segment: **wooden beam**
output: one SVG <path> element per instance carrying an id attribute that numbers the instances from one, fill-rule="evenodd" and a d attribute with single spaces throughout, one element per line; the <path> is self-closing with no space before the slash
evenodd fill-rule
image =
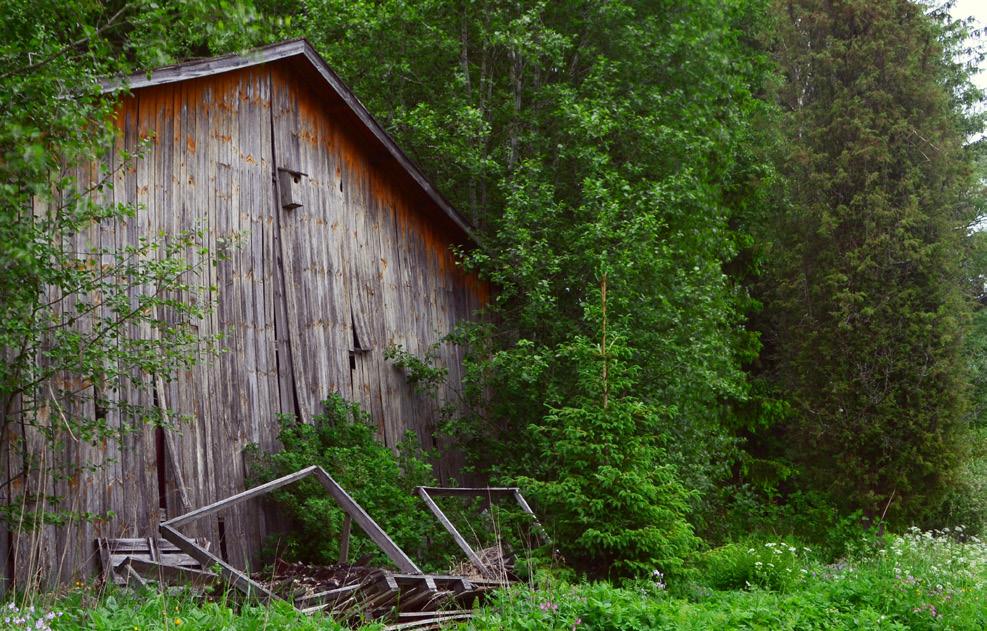
<path id="1" fill-rule="evenodd" d="M 432 496 L 501 496 L 506 497 L 513 496 L 520 491 L 517 487 L 416 487 L 420 489 L 424 489 Z"/>
<path id="2" fill-rule="evenodd" d="M 355 522 L 381 549 L 400 570 L 414 574 L 422 574 L 415 564 L 389 537 L 355 500 L 319 466 L 312 465 L 294 473 L 258 486 L 162 523 L 159 528 L 163 537 L 194 558 L 206 569 L 219 565 L 222 574 L 235 586 L 249 595 L 261 594 L 266 601 L 277 598 L 274 594 L 239 571 L 177 531 L 177 526 L 196 520 L 290 484 L 309 476 L 314 476 L 347 515 L 347 521 L 343 524 L 347 535 L 345 542 L 348 556 L 348 531 L 345 524 Z"/>
<path id="3" fill-rule="evenodd" d="M 458 530 L 446 516 L 430 496 L 425 487 L 418 487 L 417 490 L 419 495 L 426 504 L 429 509 L 436 517 L 449 533 L 460 548 L 467 556 L 471 563 L 485 576 L 496 579 L 496 577 L 491 569 L 486 566 L 477 554 L 461 535 Z"/>
<path id="4" fill-rule="evenodd" d="M 515 489 L 513 494 L 516 501 L 521 508 L 526 513 L 532 518 L 534 527 L 542 541 L 542 544 L 546 544 L 550 545 L 552 542 L 551 538 L 541 524 L 533 510 L 530 507 L 521 493 L 519 489 Z"/>
<path id="5" fill-rule="evenodd" d="M 420 496 L 423 490 L 430 496 L 486 497 L 488 501 L 493 497 L 511 497 L 525 513 L 533 519 L 533 527 L 543 544 L 551 544 L 551 539 L 539 521 L 536 515 L 521 493 L 519 487 L 416 487 Z"/>
<path id="6" fill-rule="evenodd" d="M 358 589 L 362 585 L 358 584 L 353 584 L 313 594 L 300 597 L 295 600 L 296 607 L 300 607 L 303 605 L 307 605 L 312 602 L 317 602 L 322 605 L 332 604 L 340 598 Z"/>
<path id="7" fill-rule="evenodd" d="M 166 395 L 163 378 L 159 374 L 155 374 L 154 379 L 159 409 L 163 420 L 163 430 L 165 441 L 165 448 L 168 454 L 169 461 L 182 505 L 182 510 L 186 512 L 192 508 L 174 441 L 170 427 L 170 420 L 166 403 Z"/>
<path id="8" fill-rule="evenodd" d="M 395 624 L 384 627 L 384 631 L 400 631 L 408 629 L 429 628 L 435 628 L 434 625 L 454 620 L 466 620 L 472 617 L 473 613 L 456 613 L 449 615 L 441 615 L 440 612 L 434 612 L 433 617 L 414 621 Z"/>
<path id="9" fill-rule="evenodd" d="M 163 522 L 162 526 L 176 527 L 204 517 L 257 496 L 265 494 L 299 480 L 314 473 L 319 467 L 314 465 L 294 473 L 247 490 L 241 493 L 208 505 L 188 513 Z"/>
<path id="10" fill-rule="evenodd" d="M 135 588 L 131 583 L 136 583 L 136 587 L 143 588 L 147 587 L 146 581 L 138 574 L 134 568 L 127 564 L 124 569 L 125 579 L 125 583 L 126 587 Z"/>
<path id="11" fill-rule="evenodd" d="M 203 568 L 210 568 L 218 566 L 222 575 L 233 585 L 250 597 L 256 598 L 261 594 L 263 603 L 281 599 L 267 589 L 221 559 L 205 550 L 170 526 L 163 523 L 159 527 L 162 537 L 173 543 L 180 549 L 200 562 Z"/>
<path id="12" fill-rule="evenodd" d="M 415 574 L 421 574 L 421 570 L 417 566 L 390 538 L 380 527 L 350 495 L 330 476 L 320 467 L 315 466 L 313 473 L 334 500 L 381 549 L 396 566 L 402 571 Z"/>
<path id="13" fill-rule="evenodd" d="M 219 580 L 219 576 L 211 572 L 171 565 L 130 557 L 124 564 L 136 571 L 143 578 L 149 580 L 155 580 L 161 583 L 181 583 L 196 586 L 203 586 Z"/>

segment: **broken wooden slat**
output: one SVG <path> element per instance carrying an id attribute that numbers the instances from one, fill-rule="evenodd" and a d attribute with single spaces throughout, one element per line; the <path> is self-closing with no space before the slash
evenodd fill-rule
<path id="1" fill-rule="evenodd" d="M 205 550 L 173 528 L 163 523 L 159 527 L 162 536 L 166 538 L 188 554 L 199 561 L 203 567 L 219 566 L 221 573 L 232 584 L 246 594 L 248 597 L 262 595 L 265 602 L 280 599 L 266 588 L 252 580 L 244 574 L 231 566 L 218 557 Z"/>
<path id="2" fill-rule="evenodd" d="M 300 597 L 295 600 L 296 606 L 308 605 L 313 602 L 317 602 L 324 606 L 332 604 L 340 598 L 356 590 L 361 586 L 358 584 L 354 584 L 313 594 Z"/>
<path id="3" fill-rule="evenodd" d="M 398 584 L 402 586 L 402 596 L 399 603 L 399 610 L 404 611 L 415 610 L 419 604 L 431 601 L 438 591 L 435 581 L 427 575 L 420 577 L 415 577 L 420 580 L 414 581 L 410 579 L 396 579 Z M 406 586 L 401 583 L 412 583 Z"/>
<path id="4" fill-rule="evenodd" d="M 436 611 L 424 612 L 403 612 L 398 615 L 399 620 L 419 620 L 426 619 L 430 617 L 444 617 L 468 614 L 472 614 L 471 610 L 460 609 L 462 610 L 450 610 L 435 612 Z"/>
<path id="5" fill-rule="evenodd" d="M 513 496 L 520 491 L 517 487 L 423 487 L 417 488 L 426 490 L 429 495 L 440 496 L 482 496 L 487 495 L 508 497 Z"/>
<path id="6" fill-rule="evenodd" d="M 294 473 L 290 474 L 164 522 L 162 526 L 173 528 L 215 513 L 224 509 L 298 481 L 313 474 L 335 501 L 403 572 L 422 573 L 414 563 L 390 538 L 356 501 L 344 490 L 319 466 L 313 465 Z"/>
<path id="7" fill-rule="evenodd" d="M 147 586 L 145 580 L 129 565 L 126 566 L 124 584 L 128 587 L 138 587 L 143 588 Z"/>
<path id="8" fill-rule="evenodd" d="M 123 538 L 119 539 L 97 538 L 95 542 L 98 551 L 104 579 L 107 583 L 112 582 L 122 586 L 127 584 L 129 573 L 123 565 L 132 559 L 144 562 L 152 562 L 194 570 L 202 570 L 201 564 L 191 556 L 184 553 L 172 543 L 163 539 L 149 538 Z"/>
<path id="9" fill-rule="evenodd" d="M 340 506 L 382 550 L 388 557 L 402 571 L 421 575 L 421 571 L 414 563 L 389 537 L 380 527 L 348 493 L 320 467 L 316 466 L 313 472 L 327 491 Z"/>
<path id="10" fill-rule="evenodd" d="M 105 538 L 98 538 L 96 543 L 102 567 L 103 577 L 104 584 L 110 584 L 113 580 L 113 566 L 111 560 L 109 545 Z"/>
<path id="11" fill-rule="evenodd" d="M 420 574 L 420 570 L 348 493 L 320 467 L 314 465 L 259 486 L 162 523 L 159 528 L 163 537 L 200 562 L 204 568 L 218 565 L 222 574 L 236 587 L 250 596 L 262 595 L 265 602 L 277 598 L 272 592 L 251 579 L 245 574 L 203 548 L 177 531 L 176 526 L 190 522 L 295 482 L 313 474 L 327 492 L 353 521 L 370 537 L 401 570 Z M 396 592 L 400 593 L 394 580 L 387 577 Z M 375 606 L 381 606 L 375 599 Z"/>
<path id="12" fill-rule="evenodd" d="M 533 528 L 537 533 L 543 544 L 551 543 L 551 539 L 538 520 L 534 512 L 530 507 L 517 487 L 422 487 L 415 488 L 417 493 L 451 536 L 473 565 L 488 579 L 499 580 L 503 569 L 488 566 L 470 546 L 430 495 L 462 497 L 485 497 L 489 506 L 492 497 L 512 497 L 526 515 L 533 520 Z"/>
<path id="13" fill-rule="evenodd" d="M 192 508 L 175 444 L 172 434 L 171 426 L 166 400 L 164 381 L 160 374 L 154 374 L 154 382 L 159 408 L 163 421 L 163 430 L 165 441 L 165 446 L 182 505 L 183 511 L 187 512 Z"/>
<path id="14" fill-rule="evenodd" d="M 441 624 L 451 621 L 458 620 L 466 620 L 472 617 L 473 613 L 462 613 L 447 615 L 439 615 L 438 612 L 433 612 L 433 617 L 424 619 L 407 622 L 402 622 L 384 627 L 384 631 L 401 631 L 409 629 L 417 629 L 421 630 L 425 629 L 436 628 Z"/>
<path id="15" fill-rule="evenodd" d="M 530 507 L 521 493 L 520 490 L 515 488 L 513 494 L 515 500 L 522 510 L 532 518 L 534 527 L 542 541 L 543 544 L 551 544 L 551 539 L 541 524 L 533 510 Z"/>

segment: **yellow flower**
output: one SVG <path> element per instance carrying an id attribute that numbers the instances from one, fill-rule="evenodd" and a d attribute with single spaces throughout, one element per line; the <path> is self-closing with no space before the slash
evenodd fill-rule
<path id="1" fill-rule="evenodd" d="M 183 624 L 183 620 L 180 618 L 175 618 L 174 620 L 174 624 L 177 625 L 179 625 Z"/>

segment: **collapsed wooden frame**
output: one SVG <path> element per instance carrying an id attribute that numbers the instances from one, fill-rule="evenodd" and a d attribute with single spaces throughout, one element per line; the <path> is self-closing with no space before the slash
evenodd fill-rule
<path id="1" fill-rule="evenodd" d="M 471 564 L 486 578 L 495 580 L 503 579 L 503 569 L 489 566 L 470 545 L 434 500 L 432 496 L 475 497 L 485 498 L 487 507 L 491 505 L 494 498 L 513 498 L 523 512 L 531 517 L 534 529 L 543 543 L 550 543 L 550 539 L 543 529 L 536 516 L 517 487 L 432 487 L 418 486 L 415 490 L 432 513 L 436 517 L 467 557 Z"/>
<path id="2" fill-rule="evenodd" d="M 397 623 L 385 628 L 391 630 L 432 628 L 448 621 L 465 619 L 471 615 L 468 608 L 491 590 L 508 585 L 510 581 L 501 569 L 485 564 L 435 502 L 433 496 L 485 497 L 487 506 L 491 505 L 494 498 L 512 498 L 532 520 L 533 529 L 544 544 L 550 540 L 518 488 L 463 488 L 417 487 L 416 492 L 484 577 L 484 579 L 424 574 L 352 497 L 320 467 L 314 465 L 164 522 L 158 526 L 161 536 L 177 548 L 173 554 L 186 554 L 188 561 L 198 562 L 200 568 L 172 567 L 153 560 L 153 547 L 149 560 L 130 556 L 119 566 L 126 584 L 145 584 L 141 574 L 152 580 L 200 585 L 216 576 L 207 570 L 215 568 L 226 581 L 250 597 L 266 602 L 281 599 L 277 594 L 209 551 L 208 546 L 186 536 L 177 529 L 181 526 L 311 476 L 317 480 L 344 512 L 344 521 L 340 537 L 340 564 L 347 560 L 351 527 L 354 522 L 377 545 L 403 574 L 378 569 L 358 582 L 295 599 L 294 606 L 304 613 L 325 612 L 351 622 L 394 615 Z M 114 568 L 108 543 L 105 548 L 109 568 Z"/>
<path id="3" fill-rule="evenodd" d="M 231 584 L 250 597 L 255 597 L 265 602 L 280 599 L 275 594 L 180 532 L 178 527 L 311 476 L 317 480 L 345 513 L 346 517 L 340 543 L 341 557 L 348 550 L 350 529 L 349 524 L 355 522 L 371 540 L 375 542 L 390 560 L 402 571 L 408 574 L 418 575 L 422 573 L 415 563 L 394 543 L 386 533 L 340 485 L 319 466 L 314 465 L 161 523 L 159 529 L 162 537 L 199 562 L 203 568 L 218 567 L 220 574 Z"/>

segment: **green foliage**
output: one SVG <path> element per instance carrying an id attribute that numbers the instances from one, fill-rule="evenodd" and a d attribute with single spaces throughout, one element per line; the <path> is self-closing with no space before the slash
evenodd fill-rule
<path id="1" fill-rule="evenodd" d="M 983 292 L 984 235 L 970 228 L 987 206 L 977 180 L 979 149 L 966 139 L 983 128 L 964 58 L 968 26 L 908 0 L 718 0 L 519 2 L 430 0 L 31 1 L 11 0 L 0 16 L 0 337 L 0 443 L 31 430 L 59 450 L 66 435 L 90 442 L 115 437 L 99 411 L 119 404 L 131 427 L 160 419 L 115 397 L 115 390 L 186 367 L 219 341 L 196 339 L 194 323 L 209 307 L 210 290 L 196 276 L 211 258 L 200 231 L 150 238 L 125 251 L 93 245 L 90 235 L 140 209 L 112 205 L 111 175 L 90 169 L 114 131 L 98 77 L 285 36 L 307 36 L 476 228 L 477 247 L 460 252 L 464 264 L 498 288 L 483 321 L 465 325 L 450 337 L 464 348 L 464 406 L 446 421 L 478 475 L 524 485 L 569 563 L 593 576 L 683 575 L 684 560 L 697 546 L 694 528 L 722 543 L 740 532 L 796 533 L 835 558 L 867 523 L 983 522 L 983 442 L 966 430 L 984 424 L 986 316 L 972 313 L 970 296 Z M 858 560 L 858 574 L 824 572 L 787 555 L 782 575 L 738 544 L 728 544 L 704 556 L 715 586 L 771 587 L 718 595 L 709 603 L 673 601 L 649 585 L 649 599 L 604 584 L 558 589 L 566 605 L 547 609 L 534 591 L 476 623 L 518 628 L 577 627 L 580 603 L 595 628 L 679 628 L 719 626 L 791 628 L 920 627 L 953 606 L 955 629 L 977 619 L 923 586 L 913 599 L 877 560 Z M 377 443 L 362 411 L 334 396 L 310 426 L 283 419 L 281 453 L 260 458 L 256 475 L 265 480 L 317 462 L 339 479 L 409 553 L 443 570 L 450 558 L 410 488 L 431 481 L 430 469 L 408 440 L 397 457 Z M 279 553 L 331 563 L 343 515 L 322 492 L 305 483 L 278 495 L 300 529 Z M 446 372 L 396 346 L 386 354 L 422 392 L 433 392 Z M 807 586 L 783 581 L 800 563 L 816 574 Z M 351 555 L 378 554 L 358 536 Z M 55 498 L 35 497 L 35 504 L 49 510 Z"/>
<path id="2" fill-rule="evenodd" d="M 977 184 L 973 169 L 975 153 L 965 139 L 983 123 L 967 109 L 982 96 L 969 83 L 959 47 L 968 31 L 943 13 L 906 0 L 799 1 L 778 4 L 777 57 L 786 79 L 779 96 L 785 111 L 787 197 L 791 200 L 758 231 L 768 265 L 758 293 L 765 306 L 759 324 L 767 344 L 759 369 L 792 404 L 793 415 L 760 445 L 803 469 L 802 487 L 827 493 L 846 514 L 860 509 L 871 519 L 884 516 L 897 524 L 942 523 L 947 513 L 943 501 L 957 485 L 959 463 L 965 458 L 968 393 L 963 338 L 970 314 L 969 271 L 965 267 L 969 228 L 978 219 Z"/>
<path id="3" fill-rule="evenodd" d="M 689 509 L 687 490 L 683 487 L 659 442 L 661 413 L 634 396 L 637 368 L 629 362 L 634 353 L 615 334 L 606 335 L 606 276 L 601 284 L 603 338 L 597 345 L 582 337 L 558 349 L 557 359 L 573 363 L 581 391 L 563 407 L 553 408 L 529 430 L 540 451 L 540 460 L 526 475 L 517 477 L 517 483 L 529 493 L 545 518 L 545 523 L 567 561 L 576 568 L 595 576 L 642 576 L 657 570 L 673 573 L 681 568 L 681 561 L 697 543 L 686 519 Z"/>
<path id="4" fill-rule="evenodd" d="M 788 563 L 800 580 L 781 591 L 764 589 L 754 584 L 733 589 L 710 588 L 708 577 L 699 572 L 700 582 L 676 583 L 658 576 L 617 587 L 605 582 L 566 583 L 541 574 L 531 583 L 501 591 L 469 621 L 452 628 L 477 631 L 546 630 L 651 631 L 772 629 L 787 630 L 918 630 L 949 629 L 960 631 L 982 629 L 987 619 L 982 603 L 987 599 L 987 545 L 961 531 L 912 532 L 902 535 L 868 539 L 861 552 L 833 565 L 821 565 L 808 555 L 791 553 Z M 50 625 L 55 630 L 95 629 L 105 631 L 176 629 L 273 629 L 334 630 L 344 628 L 322 616 L 303 616 L 283 602 L 264 607 L 246 604 L 233 608 L 223 596 L 215 602 L 201 602 L 189 594 L 97 592 L 78 587 L 60 595 L 15 605 L 26 611 L 33 605 L 37 617 L 59 612 Z M 772 550 L 763 544 L 739 544 L 707 555 L 706 565 L 715 571 L 744 563 L 743 557 L 760 558 L 760 552 L 746 552 L 757 545 Z M 771 551 L 767 559 L 784 556 Z"/>
<path id="5" fill-rule="evenodd" d="M 260 483 L 289 474 L 313 464 L 323 467 L 370 515 L 407 554 L 440 571 L 448 568 L 450 550 L 442 545 L 443 541 L 431 545 L 428 537 L 439 530 L 436 521 L 413 492 L 414 487 L 435 485 L 431 469 L 415 438 L 410 434 L 397 447 L 397 455 L 378 441 L 368 415 L 355 403 L 349 403 L 336 393 L 324 402 L 325 412 L 315 416 L 310 423 L 301 423 L 290 417 L 282 417 L 279 439 L 283 449 L 273 454 L 263 454 L 254 448 L 251 453 L 251 475 L 253 482 Z M 295 528 L 274 544 L 270 551 L 285 559 L 328 564 L 336 563 L 344 513 L 319 484 L 312 480 L 304 480 L 274 494 L 277 500 L 294 523 Z M 368 555 L 372 563 L 388 565 L 387 557 L 354 524 L 350 546 L 350 560 Z"/>
<path id="6" fill-rule="evenodd" d="M 585 305 L 593 302 L 601 261 L 610 269 L 612 320 L 634 352 L 629 361 L 638 367 L 635 396 L 662 421 L 650 430 L 661 434 L 665 455 L 689 489 L 710 490 L 724 471 L 722 455 L 732 442 L 723 426 L 724 400 L 747 396 L 741 361 L 757 350 L 756 338 L 741 325 L 748 298 L 727 275 L 728 266 L 747 267 L 737 255 L 750 245 L 743 226 L 759 209 L 774 171 L 764 151 L 773 106 L 758 98 L 769 78 L 769 63 L 754 41 L 765 19 L 765 5 L 747 1 L 600 2 L 485 1 L 466 4 L 446 0 L 362 2 L 346 0 L 300 0 L 281 7 L 269 5 L 287 35 L 306 35 L 451 200 L 475 222 L 480 247 L 464 252 L 465 263 L 498 287 L 488 322 L 457 333 L 468 351 L 466 389 L 471 409 L 449 423 L 478 472 L 512 478 L 539 466 L 544 441 L 536 436 L 547 408 L 560 410 L 582 394 L 576 367 L 565 349 L 597 334 L 598 322 L 585 318 Z"/>
<path id="7" fill-rule="evenodd" d="M 762 541 L 755 539 L 749 539 L 725 545 L 706 552 L 700 562 L 700 572 L 704 583 L 715 589 L 722 590 L 758 588 L 780 591 L 790 591 L 803 582 L 808 574 L 805 563 L 811 550 L 794 541 Z"/>
<path id="8" fill-rule="evenodd" d="M 153 631 L 162 630 L 195 631 L 235 630 L 242 631 L 281 630 L 318 631 L 341 631 L 347 627 L 318 615 L 314 616 L 301 614 L 287 602 L 279 601 L 267 606 L 252 604 L 237 605 L 228 601 L 225 595 L 215 602 L 204 602 L 187 592 L 172 593 L 152 591 L 130 593 L 113 590 L 105 593 L 93 593 L 84 588 L 77 589 L 65 595 L 45 601 L 37 600 L 19 606 L 26 612 L 30 606 L 41 617 L 52 614 L 51 629 L 69 631 L 81 630 L 116 631 Z M 0 618 L 0 629 L 15 631 L 43 630 L 39 627 L 13 624 L 7 625 Z M 362 627 L 367 631 L 380 629 L 379 624 Z"/>
<path id="9" fill-rule="evenodd" d="M 888 537 L 875 552 L 873 537 L 865 548 L 870 552 L 827 567 L 814 562 L 804 549 L 780 541 L 775 546 L 749 543 L 735 544 L 706 553 L 700 584 L 662 587 L 651 581 L 618 589 L 606 583 L 579 584 L 547 583 L 534 588 L 524 587 L 506 591 L 465 629 L 545 629 L 648 630 L 761 629 L 818 630 L 897 629 L 981 629 L 987 620 L 982 604 L 987 592 L 987 574 L 984 570 L 985 545 L 977 539 L 965 537 L 962 532 L 912 532 L 906 535 Z M 762 574 L 755 563 L 767 564 L 779 559 L 782 576 Z M 783 589 L 761 589 L 758 580 Z M 709 589 L 712 583 L 736 589 Z"/>
<path id="10" fill-rule="evenodd" d="M 433 345 L 428 351 L 425 357 L 421 358 L 406 350 L 401 345 L 393 346 L 386 347 L 384 354 L 385 359 L 389 360 L 398 368 L 404 370 L 408 381 L 419 394 L 434 394 L 439 386 L 445 381 L 448 372 L 446 368 L 437 367 L 433 364 L 437 345 Z"/>

